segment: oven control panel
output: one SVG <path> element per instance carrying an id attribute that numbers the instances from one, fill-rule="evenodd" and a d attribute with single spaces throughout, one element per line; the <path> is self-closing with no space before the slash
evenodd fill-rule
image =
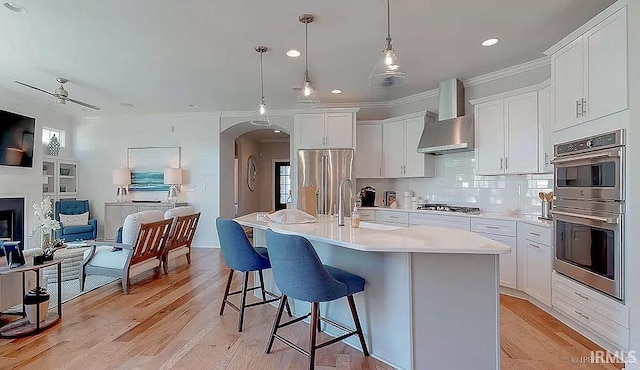
<path id="1" fill-rule="evenodd" d="M 615 147 L 624 145 L 623 138 L 623 130 L 619 130 L 613 132 L 579 140 L 555 145 L 555 156 L 573 154 L 585 151 Z"/>

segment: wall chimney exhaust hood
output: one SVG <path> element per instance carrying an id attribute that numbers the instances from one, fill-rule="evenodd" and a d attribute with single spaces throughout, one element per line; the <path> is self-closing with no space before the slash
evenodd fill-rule
<path id="1" fill-rule="evenodd" d="M 472 117 L 464 116 L 465 106 L 464 89 L 462 81 L 455 79 L 440 82 L 438 93 L 439 104 L 438 121 L 432 122 L 426 122 L 417 150 L 421 153 L 430 154 L 441 154 L 474 150 L 475 138 L 474 124 Z"/>

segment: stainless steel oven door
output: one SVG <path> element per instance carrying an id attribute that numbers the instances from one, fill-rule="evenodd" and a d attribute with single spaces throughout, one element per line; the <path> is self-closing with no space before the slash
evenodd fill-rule
<path id="1" fill-rule="evenodd" d="M 556 271 L 611 296 L 620 300 L 624 300 L 623 287 L 623 215 L 594 211 L 576 210 L 564 208 L 557 208 L 553 211 L 555 236 L 554 249 L 554 267 Z"/>
<path id="2" fill-rule="evenodd" d="M 554 179 L 555 184 L 554 189 L 557 198 L 596 200 L 624 200 L 623 175 L 624 147 L 615 148 L 559 157 L 555 158 L 553 162 L 555 166 Z"/>

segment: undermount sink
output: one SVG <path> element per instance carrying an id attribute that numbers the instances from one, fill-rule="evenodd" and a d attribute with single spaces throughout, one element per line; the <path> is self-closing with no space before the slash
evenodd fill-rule
<path id="1" fill-rule="evenodd" d="M 374 230 L 387 231 L 400 229 L 401 227 L 386 225 L 368 222 L 360 222 L 360 228 L 370 229 Z"/>

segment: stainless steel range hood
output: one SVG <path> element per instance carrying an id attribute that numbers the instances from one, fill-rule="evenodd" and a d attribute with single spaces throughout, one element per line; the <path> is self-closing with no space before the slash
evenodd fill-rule
<path id="1" fill-rule="evenodd" d="M 463 83 L 457 79 L 451 79 L 440 83 L 438 92 L 439 104 L 438 121 L 426 123 L 417 149 L 419 153 L 440 154 L 474 150 L 474 140 L 475 136 L 473 118 L 469 116 L 464 116 L 465 105 L 464 90 Z"/>

